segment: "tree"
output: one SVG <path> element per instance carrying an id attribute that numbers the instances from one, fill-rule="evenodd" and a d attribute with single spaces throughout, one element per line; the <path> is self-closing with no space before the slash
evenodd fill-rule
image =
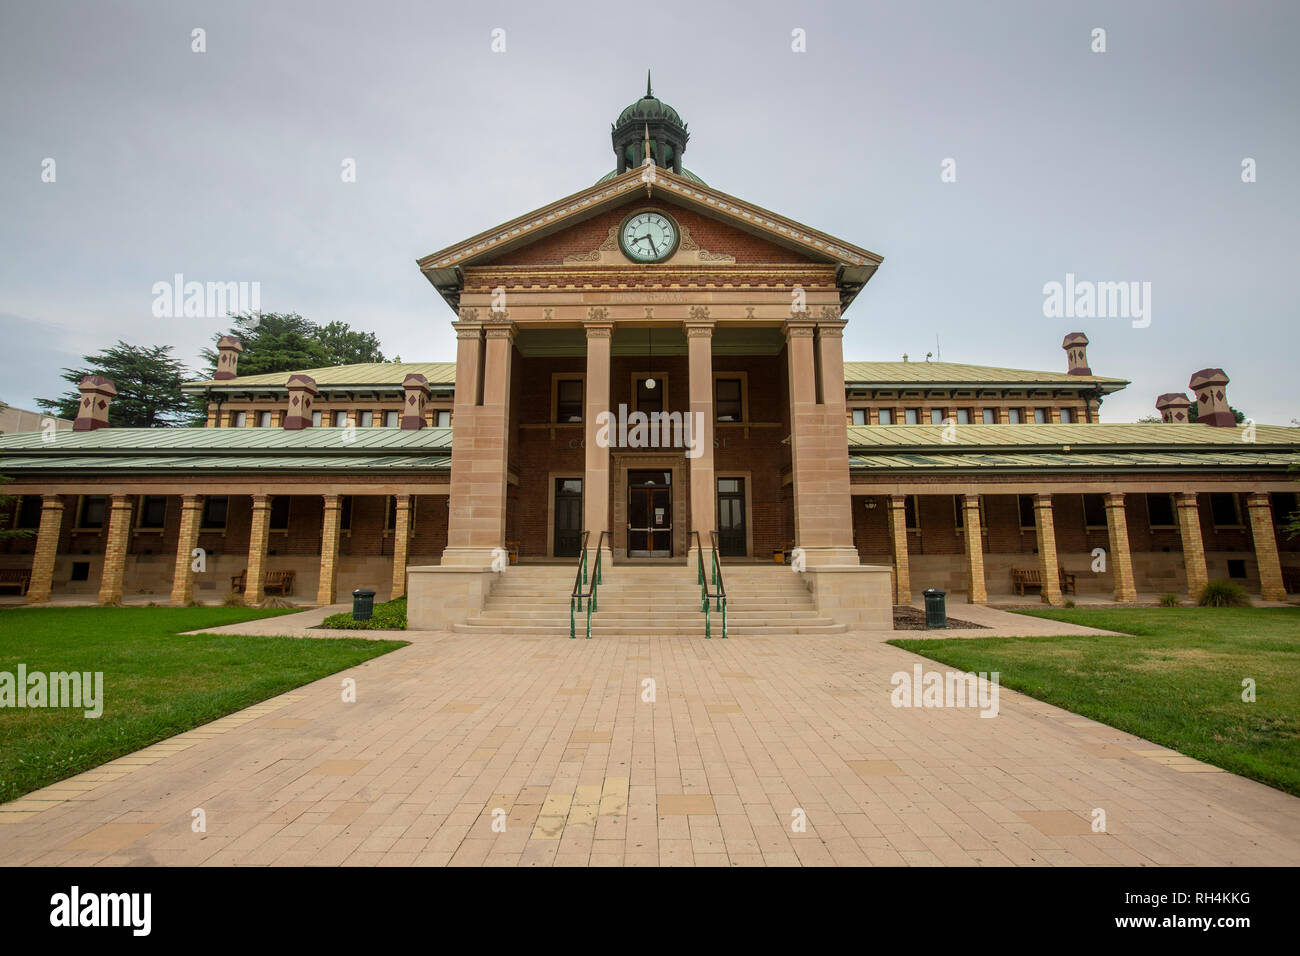
<path id="1" fill-rule="evenodd" d="M 237 370 L 241 376 L 292 371 L 341 365 L 385 361 L 378 338 L 374 333 L 354 331 L 346 323 L 335 321 L 322 327 L 295 313 L 249 313 L 233 316 L 233 324 L 228 332 L 214 334 L 214 343 L 226 333 L 239 338 L 243 346 Z M 218 355 L 215 348 L 205 348 L 201 354 L 209 366 L 209 376 L 215 372 Z"/>
<path id="2" fill-rule="evenodd" d="M 0 493 L 0 541 L 31 536 L 34 532 L 30 529 L 21 529 L 12 527 L 16 522 L 18 511 L 19 497 Z M 14 479 L 4 476 L 0 476 L 0 486 L 10 483 Z"/>
<path id="3" fill-rule="evenodd" d="M 1153 415 L 1148 415 L 1137 419 L 1135 423 L 1163 423 L 1163 419 L 1159 416 Z"/>
<path id="4" fill-rule="evenodd" d="M 140 347 L 119 340 L 117 344 L 97 354 L 82 356 L 87 368 L 65 369 L 62 378 L 76 386 L 85 376 L 96 375 L 111 379 L 118 393 L 110 404 L 108 419 L 111 427 L 177 427 L 189 424 L 195 409 L 181 391 L 181 384 L 193 377 L 193 373 L 171 354 L 171 346 Z M 44 411 L 57 417 L 70 419 L 76 417 L 81 398 L 79 391 L 74 389 L 55 399 L 37 399 L 36 404 Z"/>

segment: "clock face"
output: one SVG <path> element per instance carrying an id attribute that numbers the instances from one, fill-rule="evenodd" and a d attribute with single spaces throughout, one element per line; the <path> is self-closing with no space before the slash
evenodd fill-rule
<path id="1" fill-rule="evenodd" d="M 645 211 L 634 214 L 623 222 L 620 232 L 620 244 L 627 257 L 640 262 L 656 262 L 665 260 L 674 252 L 678 244 L 679 232 L 676 222 L 667 214 L 654 211 Z"/>

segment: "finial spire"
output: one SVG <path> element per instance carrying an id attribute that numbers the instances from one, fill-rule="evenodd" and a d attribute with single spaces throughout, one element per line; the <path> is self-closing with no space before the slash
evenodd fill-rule
<path id="1" fill-rule="evenodd" d="M 651 78 L 651 72 L 649 68 L 647 71 L 647 90 L 646 97 L 648 98 L 652 97 Z"/>
<path id="2" fill-rule="evenodd" d="M 643 148 L 643 164 L 655 164 L 651 154 L 650 140 L 648 128 L 648 123 L 646 123 L 645 128 Z"/>

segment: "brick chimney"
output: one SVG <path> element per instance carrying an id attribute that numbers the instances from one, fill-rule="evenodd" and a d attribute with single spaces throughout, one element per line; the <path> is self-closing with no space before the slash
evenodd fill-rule
<path id="1" fill-rule="evenodd" d="M 238 360 L 243 348 L 241 340 L 234 336 L 227 335 L 220 338 L 217 343 L 218 358 L 216 371 L 213 376 L 214 380 L 228 380 L 236 377 Z"/>
<path id="2" fill-rule="evenodd" d="M 95 375 L 83 377 L 78 386 L 81 396 L 81 400 L 73 427 L 73 432 L 89 431 L 109 426 L 108 415 L 110 401 L 118 394 L 113 382 L 105 377 Z"/>
<path id="3" fill-rule="evenodd" d="M 298 430 L 312 426 L 312 415 L 311 408 L 314 397 L 318 394 L 315 380 L 309 376 L 300 374 L 292 374 L 287 381 L 288 397 L 288 408 L 282 426 L 287 430 Z"/>
<path id="4" fill-rule="evenodd" d="M 424 415 L 425 403 L 430 394 L 427 378 L 419 373 L 407 374 L 403 381 L 404 395 L 404 406 L 400 421 L 400 429 L 419 429 L 425 426 Z"/>
<path id="5" fill-rule="evenodd" d="M 1226 384 L 1230 381 L 1225 372 L 1218 368 L 1207 368 L 1194 373 L 1188 383 L 1197 400 L 1197 422 L 1218 427 L 1236 427 L 1236 421 L 1226 399 Z"/>
<path id="6" fill-rule="evenodd" d="M 1190 422 L 1189 410 L 1192 403 L 1184 392 L 1162 394 L 1157 398 L 1156 407 L 1164 423 L 1185 424 Z"/>
<path id="7" fill-rule="evenodd" d="M 1071 375 L 1078 375 L 1087 376 L 1092 374 L 1087 361 L 1086 350 L 1089 340 L 1083 332 L 1073 332 L 1066 335 L 1061 346 L 1067 353 L 1067 373 Z"/>

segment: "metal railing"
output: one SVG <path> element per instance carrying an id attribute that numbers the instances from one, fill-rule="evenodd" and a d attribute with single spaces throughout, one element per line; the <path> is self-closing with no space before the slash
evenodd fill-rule
<path id="1" fill-rule="evenodd" d="M 710 557 L 711 573 L 706 576 L 704 555 L 705 551 L 699 531 L 693 531 L 697 553 L 697 580 L 701 589 L 701 610 L 705 616 L 705 638 L 711 640 L 711 602 L 716 603 L 716 609 L 721 615 L 722 638 L 727 639 L 727 602 L 718 546 L 718 535 L 716 531 L 710 531 Z M 711 582 L 713 590 L 709 590 Z"/>
<path id="2" fill-rule="evenodd" d="M 610 531 L 602 531 L 598 537 L 595 560 L 591 564 L 591 574 L 588 576 L 588 549 L 589 531 L 582 531 L 581 549 L 573 587 L 570 596 L 570 639 L 576 638 L 576 620 L 575 613 L 583 613 L 583 601 L 586 600 L 586 616 L 585 635 L 586 639 L 591 639 L 591 615 L 597 611 L 597 591 L 602 578 L 602 561 L 603 543 Z"/>

